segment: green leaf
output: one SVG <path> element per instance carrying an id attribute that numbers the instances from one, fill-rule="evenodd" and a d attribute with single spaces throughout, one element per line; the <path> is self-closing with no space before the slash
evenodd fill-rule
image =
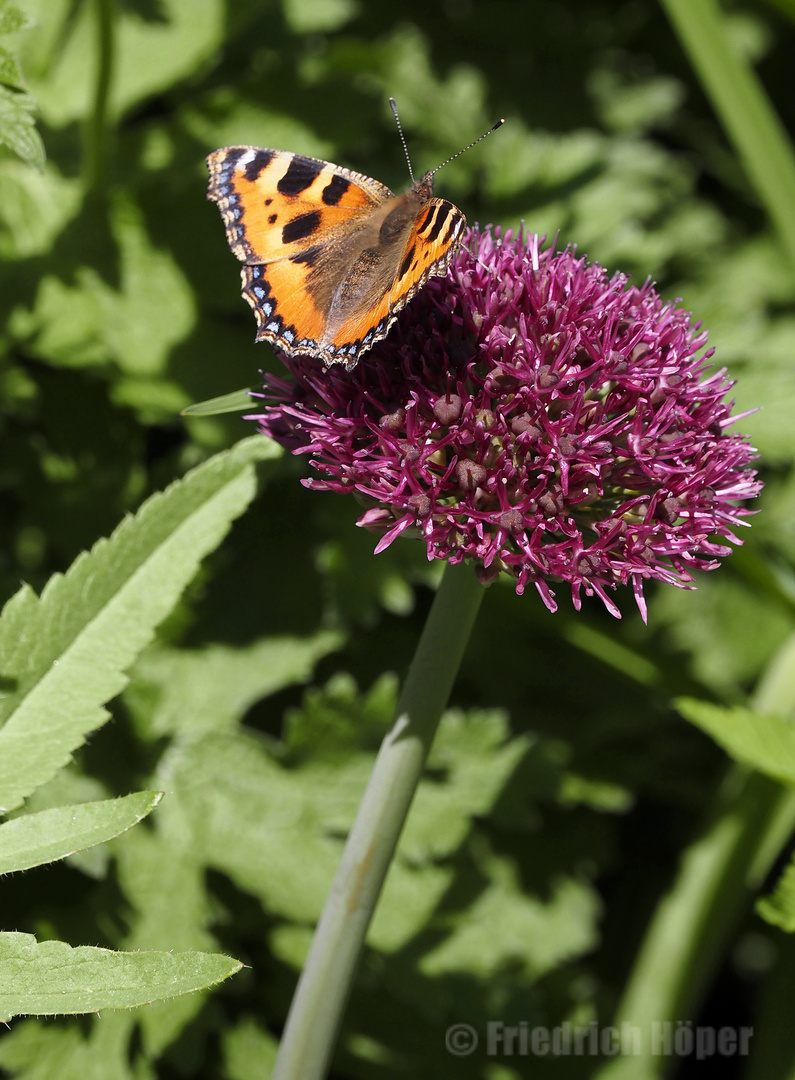
<path id="1" fill-rule="evenodd" d="M 295 32 L 303 34 L 314 33 L 326 33 L 337 30 L 356 16 L 360 10 L 358 0 L 286 0 L 284 7 L 284 16 Z"/>
<path id="2" fill-rule="evenodd" d="M 343 644 L 341 633 L 325 631 L 305 640 L 287 637 L 267 638 L 246 647 L 210 646 L 201 650 L 175 649 L 154 649 L 142 656 L 135 668 L 135 678 L 124 697 L 148 737 L 160 737 L 166 734 L 196 734 L 202 731 L 218 731 L 237 724 L 254 703 L 288 686 L 307 681 L 318 660 Z"/>
<path id="3" fill-rule="evenodd" d="M 255 406 L 249 390 L 238 390 L 198 403 L 193 404 L 183 409 L 181 415 L 186 416 L 209 416 L 233 412 L 238 413 L 250 410 Z"/>
<path id="4" fill-rule="evenodd" d="M 787 405 L 795 391 L 795 375 L 793 371 L 792 358 L 795 347 L 795 320 L 789 315 L 779 315 L 768 327 L 756 328 L 755 340 L 747 353 L 748 363 L 739 368 L 741 377 L 738 383 L 738 409 L 754 407 L 757 411 L 743 420 L 739 429 L 749 435 L 754 444 L 771 464 L 782 463 L 790 464 L 795 458 L 795 434 Z"/>
<path id="5" fill-rule="evenodd" d="M 193 856 L 227 874 L 238 886 L 261 898 L 272 912 L 293 920 L 313 921 L 318 917 L 341 851 L 339 821 L 350 824 L 371 767 L 370 755 L 357 754 L 331 775 L 310 769 L 286 770 L 256 734 L 244 731 L 210 735 L 175 745 L 165 765 L 174 799 L 169 801 L 169 817 L 179 814 L 189 823 Z"/>
<path id="6" fill-rule="evenodd" d="M 791 616 L 785 607 L 765 594 L 756 582 L 747 582 L 738 576 L 704 575 L 695 593 L 677 589 L 660 590 L 653 599 L 652 621 L 659 625 L 666 625 L 672 641 L 681 651 L 694 676 L 718 697 L 735 696 L 764 669 L 770 657 L 791 632 Z"/>
<path id="7" fill-rule="evenodd" d="M 104 842 L 124 832 L 150 813 L 162 797 L 162 793 L 143 791 L 120 798 L 51 809 L 18 817 L 0 826 L 0 874 L 26 869 L 59 859 Z"/>
<path id="8" fill-rule="evenodd" d="M 195 325 L 196 317 L 195 299 L 182 268 L 168 249 L 163 249 L 149 233 L 141 211 L 131 199 L 119 196 L 112 206 L 111 227 L 119 252 L 119 287 L 117 292 L 95 277 L 95 295 L 104 339 L 125 372 L 141 376 L 159 374 L 165 369 L 174 346 L 185 339 Z"/>
<path id="9" fill-rule="evenodd" d="M 246 731 L 208 735 L 173 746 L 154 783 L 168 786 L 171 796 L 157 817 L 155 833 L 165 839 L 179 835 L 179 855 L 226 873 L 240 888 L 260 898 L 268 911 L 292 922 L 313 922 L 319 913 L 372 766 L 373 754 L 358 747 L 379 738 L 379 713 L 390 714 L 394 707 L 394 686 L 382 679 L 362 701 L 338 675 L 323 692 L 309 691 L 301 713 L 290 716 L 290 745 L 298 762 L 289 767 L 259 738 Z M 419 935 L 455 878 L 453 859 L 479 817 L 489 815 L 530 745 L 526 738 L 509 739 L 506 717 L 499 712 L 467 713 L 451 712 L 444 717 L 429 765 L 429 775 L 421 784 L 369 937 L 374 948 L 395 952 Z M 135 905 L 140 906 L 159 874 L 176 874 L 171 865 L 160 872 L 153 863 L 144 873 L 142 861 L 150 835 L 139 831 L 124 844 L 125 853 L 140 852 L 137 866 L 127 857 L 120 878 L 128 895 L 135 879 Z M 274 937 L 271 945 L 290 963 L 299 964 L 306 941 L 287 926 Z M 185 894 L 195 894 L 187 868 L 183 868 Z M 315 733 L 317 756 L 308 756 Z M 347 720 L 342 707 L 352 693 Z M 192 899 L 190 909 L 200 914 L 200 905 Z M 339 743 L 336 753 L 331 750 L 335 732 Z"/>
<path id="10" fill-rule="evenodd" d="M 134 517 L 126 518 L 109 539 L 100 540 L 89 553 L 81 554 L 66 574 L 51 577 L 40 598 L 26 585 L 9 601 L 0 616 L 0 651 L 3 655 L 3 694 L 0 704 L 0 794 L 0 805 L 7 810 L 18 806 L 29 793 L 56 774 L 87 735 L 109 717 L 101 705 L 120 692 L 127 682 L 126 671 L 194 575 L 202 558 L 218 545 L 234 520 L 245 509 L 257 490 L 254 463 L 275 459 L 281 452 L 268 440 L 258 435 L 215 457 L 146 502 Z"/>
<path id="11" fill-rule="evenodd" d="M 785 869 L 778 882 L 774 891 L 769 897 L 765 897 L 759 900 L 756 905 L 757 912 L 770 924 L 779 927 L 787 933 L 795 933 L 795 858 Z"/>
<path id="12" fill-rule="evenodd" d="M 429 757 L 428 766 L 431 771 L 443 770 L 441 780 L 425 779 L 420 785 L 399 845 L 400 854 L 411 861 L 437 859 L 453 853 L 463 842 L 474 817 L 488 815 L 497 799 L 530 747 L 530 739 L 511 738 L 507 716 L 499 711 L 470 711 L 465 714 L 457 710 L 450 710 L 443 717 Z"/>
<path id="13" fill-rule="evenodd" d="M 126 949 L 147 948 L 211 950 L 217 942 L 208 928 L 217 916 L 217 908 L 207 893 L 205 881 L 206 868 L 202 853 L 192 849 L 193 834 L 190 821 L 185 820 L 178 793 L 170 792 L 153 821 L 154 828 L 131 830 L 122 841 L 113 845 L 118 879 L 127 904 L 135 914 L 131 926 L 122 943 Z M 179 897 L 179 903 L 175 906 L 174 897 Z"/>
<path id="14" fill-rule="evenodd" d="M 338 672 L 321 688 L 307 688 L 299 708 L 291 709 L 286 714 L 283 738 L 288 749 L 290 763 L 308 761 L 311 767 L 322 766 L 324 762 L 333 763 L 348 761 L 364 747 L 375 748 L 387 733 L 397 700 L 398 684 L 395 675 L 383 674 L 365 693 L 360 693 L 355 679 L 345 672 Z"/>
<path id="15" fill-rule="evenodd" d="M 9 324 L 13 334 L 33 340 L 37 356 L 64 365 L 107 364 L 109 357 L 136 382 L 163 375 L 176 347 L 187 338 L 197 321 L 196 301 L 184 271 L 170 251 L 155 242 L 146 227 L 144 217 L 132 199 L 120 193 L 110 202 L 109 223 L 116 250 L 111 263 L 103 265 L 96 257 L 64 277 L 52 269 L 40 276 L 33 303 L 14 310 Z M 81 222 L 79 228 L 104 232 L 105 226 L 94 217 Z M 163 401 L 164 408 L 173 405 L 172 413 L 186 405 L 184 390 L 173 402 Z M 130 390 L 122 383 L 115 386 L 119 398 L 131 398 Z M 35 231 L 30 225 L 26 231 L 16 225 L 13 232 Z M 55 214 L 48 207 L 47 218 Z"/>
<path id="16" fill-rule="evenodd" d="M 101 1009 L 130 1008 L 215 985 L 242 969 L 242 962 L 219 954 L 151 952 L 122 953 L 100 948 L 82 946 L 74 948 L 61 941 L 37 942 L 33 935 L 3 932 L 0 936 L 0 1016 L 5 1020 L 22 1014 L 53 1015 L 94 1012 Z"/>
<path id="17" fill-rule="evenodd" d="M 778 231 L 782 242 L 795 263 L 795 155 L 789 136 L 757 75 L 747 60 L 732 47 L 725 18 L 716 0 L 663 0 L 663 5 L 718 115 L 735 147 L 749 177 Z"/>
<path id="18" fill-rule="evenodd" d="M 795 724 L 779 716 L 761 714 L 742 707 L 728 708 L 693 699 L 679 698 L 675 704 L 681 715 L 705 731 L 736 760 L 785 783 L 795 784 Z"/>
<path id="19" fill-rule="evenodd" d="M 32 256 L 48 256 L 58 235 L 77 212 L 82 194 L 78 180 L 63 178 L 52 166 L 40 173 L 32 171 L 20 162 L 8 162 L 0 172 L 0 260 L 23 260 Z"/>
<path id="20" fill-rule="evenodd" d="M 195 76 L 211 59 L 222 43 L 225 23 L 225 6 L 221 0 L 193 0 L 188 6 L 181 0 L 160 0 L 155 7 L 118 5 L 114 17 L 114 69 L 110 97 L 110 113 L 114 119 L 153 95 L 177 88 L 180 81 Z M 95 72 L 87 61 L 94 49 L 94 12 L 91 5 L 63 4 L 50 18 L 44 19 L 46 36 L 39 46 L 46 73 L 36 88 L 46 120 L 57 128 L 81 119 L 90 111 Z M 49 44 L 52 53 L 48 55 L 45 48 Z"/>
<path id="21" fill-rule="evenodd" d="M 19 87 L 22 83 L 23 79 L 21 71 L 15 57 L 5 49 L 0 46 L 0 82 L 13 85 Z"/>
<path id="22" fill-rule="evenodd" d="M 141 1020 L 155 1010 L 164 1007 L 160 1002 L 145 1010 L 127 1011 L 107 1011 L 92 1018 L 87 1023 L 28 1019 L 17 1023 L 0 1041 L 0 1064 L 17 1080 L 50 1080 L 51 1076 L 63 1080 L 155 1080 L 154 1073 L 141 1067 L 130 1052 L 130 1039 Z M 173 999 L 168 1005 L 202 999 L 198 994 Z"/>
<path id="23" fill-rule="evenodd" d="M 30 28 L 35 25 L 35 20 L 29 15 L 25 13 L 15 6 L 7 3 L 3 0 L 0 4 L 0 35 L 6 35 Z"/>
<path id="24" fill-rule="evenodd" d="M 598 940 L 597 921 L 601 910 L 596 893 L 587 883 L 564 877 L 551 884 L 549 895 L 542 897 L 527 895 L 510 860 L 490 856 L 488 868 L 490 884 L 457 919 L 455 930 L 421 959 L 421 971 L 435 977 L 457 971 L 491 980 L 508 966 L 516 966 L 530 978 L 537 978 L 568 960 L 593 948 Z"/>
<path id="25" fill-rule="evenodd" d="M 44 165 L 45 158 L 44 145 L 35 127 L 35 122 L 32 114 L 37 107 L 35 99 L 26 91 L 12 90 L 0 84 L 0 144 L 6 145 L 25 161 L 41 170 Z"/>
<path id="26" fill-rule="evenodd" d="M 254 1077 L 270 1075 L 275 1063 L 278 1044 L 271 1032 L 262 1031 L 253 1019 L 245 1018 L 235 1025 L 227 1025 L 223 1031 L 224 1069 L 225 1080 L 250 1080 Z"/>

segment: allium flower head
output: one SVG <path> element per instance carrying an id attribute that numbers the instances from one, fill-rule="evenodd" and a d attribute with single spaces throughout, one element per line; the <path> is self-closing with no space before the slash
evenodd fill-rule
<path id="1" fill-rule="evenodd" d="M 707 364 L 706 335 L 682 308 L 663 302 L 650 283 L 638 287 L 567 250 L 539 249 L 539 239 L 493 229 L 470 234 L 446 277 L 431 280 L 401 315 L 387 339 L 377 344 L 351 372 L 306 358 L 285 359 L 293 382 L 266 375 L 260 428 L 294 452 L 309 454 L 318 477 L 303 482 L 311 489 L 354 493 L 369 507 L 357 523 L 379 534 L 378 552 L 407 530 L 425 540 L 429 559 L 472 560 L 485 583 L 504 571 L 514 577 L 518 594 L 532 583 L 550 610 L 556 610 L 552 584 L 569 583 L 575 608 L 580 608 L 581 592 L 599 595 L 611 613 L 621 616 L 607 590 L 630 582 L 644 619 L 643 581 L 651 578 L 690 588 L 694 569 L 713 569 L 730 550 L 722 540 L 740 543 L 730 530 L 751 512 L 736 504 L 757 494 L 761 486 L 748 466 L 755 453 L 743 436 L 729 433 L 731 404 L 724 400 L 733 383 Z"/>

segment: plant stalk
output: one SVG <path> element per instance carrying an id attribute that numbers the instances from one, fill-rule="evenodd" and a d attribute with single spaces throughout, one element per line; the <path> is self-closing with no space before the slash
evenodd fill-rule
<path id="1" fill-rule="evenodd" d="M 85 127 L 83 173 L 86 192 L 100 191 L 105 184 L 108 155 L 108 139 L 109 135 L 108 108 L 116 50 L 115 29 L 116 13 L 116 0 L 93 0 L 96 21 L 97 67 L 92 110 Z"/>
<path id="2" fill-rule="evenodd" d="M 731 44 L 726 21 L 716 0 L 660 0 L 729 138 L 733 144 L 758 197 L 768 213 L 794 268 L 795 266 L 795 151 L 791 140 L 752 66 Z"/>
<path id="3" fill-rule="evenodd" d="M 470 565 L 447 565 L 421 636 L 398 704 L 393 727 L 383 742 L 350 833 L 290 1009 L 272 1080 L 320 1080 L 326 1073 L 370 921 L 442 714 L 445 708 L 485 590 Z"/>
<path id="4" fill-rule="evenodd" d="M 676 1064 L 676 1057 L 650 1053 L 655 1030 L 696 1019 L 694 1015 L 730 937 L 770 868 L 791 836 L 795 823 L 795 791 L 743 766 L 735 765 L 728 771 L 705 823 L 683 854 L 676 880 L 656 909 L 612 1024 L 618 1028 L 628 1024 L 639 1036 L 641 1056 L 615 1058 L 596 1074 L 596 1080 L 654 1080 Z M 795 635 L 784 646 L 763 677 L 753 701 L 757 711 L 795 717 Z"/>

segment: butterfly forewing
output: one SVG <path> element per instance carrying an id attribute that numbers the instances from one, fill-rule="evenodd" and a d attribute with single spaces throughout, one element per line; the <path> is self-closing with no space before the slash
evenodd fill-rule
<path id="1" fill-rule="evenodd" d="M 240 146 L 220 150 L 209 156 L 210 182 L 208 197 L 219 205 L 227 232 L 227 239 L 234 253 L 241 261 L 262 262 L 291 256 L 317 239 L 345 227 L 391 197 L 390 190 L 377 182 L 324 161 L 282 151 Z"/>

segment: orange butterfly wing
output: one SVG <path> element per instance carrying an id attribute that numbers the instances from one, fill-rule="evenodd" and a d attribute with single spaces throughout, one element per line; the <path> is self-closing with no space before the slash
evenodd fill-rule
<path id="1" fill-rule="evenodd" d="M 407 194 L 396 197 L 378 181 L 327 162 L 287 152 L 243 146 L 220 149 L 209 156 L 210 182 L 208 197 L 219 205 L 231 249 L 242 262 L 243 295 L 253 308 L 258 324 L 257 340 L 267 340 L 291 355 L 306 354 L 353 368 L 360 355 L 386 334 L 397 313 L 430 275 L 445 272 L 465 224 L 463 215 L 448 201 L 432 198 L 430 175 L 417 182 Z"/>

